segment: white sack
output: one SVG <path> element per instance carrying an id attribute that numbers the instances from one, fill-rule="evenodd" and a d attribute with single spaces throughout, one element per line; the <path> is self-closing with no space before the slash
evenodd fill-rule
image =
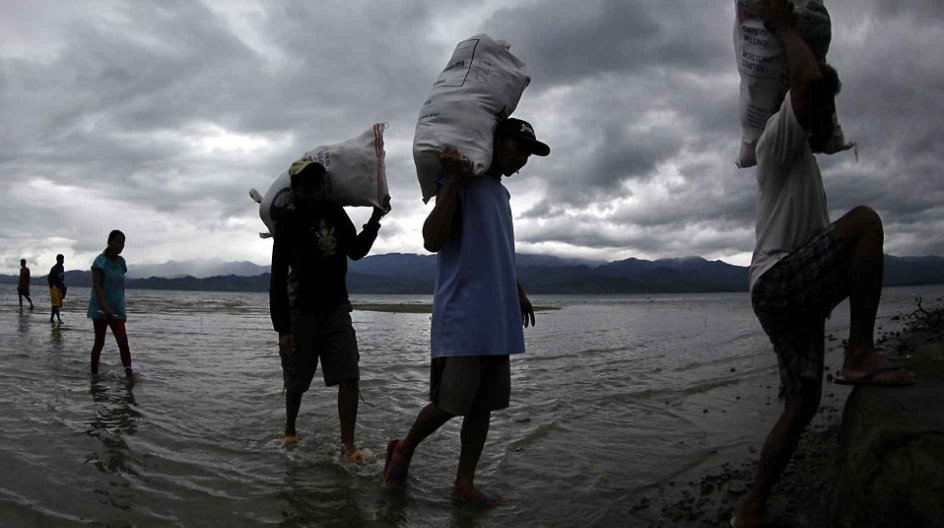
<path id="1" fill-rule="evenodd" d="M 734 48 L 740 80 L 740 91 L 738 115 L 742 130 L 741 146 L 736 165 L 741 168 L 756 165 L 755 146 L 769 118 L 779 110 L 786 92 L 789 88 L 789 68 L 782 43 L 778 37 L 764 27 L 761 11 L 761 0 L 735 0 Z M 831 24 L 829 15 L 822 0 L 793 0 L 794 8 L 799 32 L 818 60 L 825 60 L 831 40 Z M 824 151 L 829 154 L 852 148 L 855 144 L 846 142 L 838 120 L 834 114 L 836 125 L 832 140 Z"/>
<path id="2" fill-rule="evenodd" d="M 386 179 L 384 160 L 385 156 L 383 138 L 385 124 L 374 124 L 370 129 L 356 137 L 341 143 L 316 147 L 303 155 L 322 164 L 326 168 L 325 185 L 326 198 L 336 202 L 343 206 L 371 206 L 383 208 L 389 195 Z M 271 234 L 275 234 L 275 227 L 280 215 L 291 202 L 290 178 L 287 169 L 272 184 L 261 200 L 259 208 L 260 216 Z M 249 192 L 255 201 L 258 194 L 254 189 Z"/>
<path id="3" fill-rule="evenodd" d="M 516 108 L 523 91 L 530 84 L 530 75 L 525 64 L 510 52 L 507 43 L 495 40 L 485 34 L 479 34 L 459 43 L 445 68 L 439 76 L 421 110 L 416 128 L 413 146 L 413 154 L 424 203 L 436 194 L 436 181 L 440 172 L 440 163 L 435 154 L 444 146 L 451 146 L 472 161 L 474 174 L 480 175 L 488 169 L 492 161 L 493 136 L 497 119 L 510 116 Z"/>

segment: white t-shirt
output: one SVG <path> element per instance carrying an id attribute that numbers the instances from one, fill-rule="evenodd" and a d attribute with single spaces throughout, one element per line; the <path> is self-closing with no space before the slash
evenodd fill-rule
<path id="1" fill-rule="evenodd" d="M 788 91 L 779 111 L 770 118 L 756 145 L 757 165 L 756 174 L 759 190 L 756 212 L 756 241 L 750 271 L 750 286 L 751 290 L 762 274 L 790 252 L 802 246 L 829 225 L 829 220 L 825 194 L 819 167 L 809 145 L 810 134 L 799 123 L 792 107 L 791 97 Z"/>

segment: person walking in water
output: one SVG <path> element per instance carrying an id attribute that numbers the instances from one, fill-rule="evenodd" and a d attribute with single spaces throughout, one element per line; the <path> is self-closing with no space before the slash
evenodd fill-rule
<path id="1" fill-rule="evenodd" d="M 365 461 L 365 452 L 355 447 L 354 441 L 359 392 L 359 357 L 346 284 L 347 259 L 359 260 L 369 253 L 380 228 L 380 219 L 390 210 L 376 207 L 359 235 L 343 207 L 325 196 L 326 168 L 319 163 L 305 156 L 289 168 L 292 204 L 277 221 L 271 262 L 270 313 L 274 329 L 279 335 L 279 347 L 285 393 L 286 416 L 283 443 L 290 444 L 299 440 L 296 424 L 303 394 L 309 389 L 320 359 L 325 386 L 338 386 L 337 401 L 343 459 L 350 462 Z"/>
<path id="2" fill-rule="evenodd" d="M 60 311 L 63 306 L 64 298 L 66 294 L 66 287 L 64 281 L 64 257 L 61 253 L 56 256 L 56 263 L 50 270 L 47 279 L 50 291 L 51 310 L 50 317 L 50 323 L 54 322 L 55 317 L 61 325 L 62 321 Z"/>
<path id="3" fill-rule="evenodd" d="M 20 269 L 17 287 L 19 306 L 22 310 L 23 302 L 22 303 L 24 296 L 29 303 L 31 311 L 34 307 L 34 306 L 30 297 L 30 286 L 31 276 L 29 268 L 26 266 L 27 262 L 26 259 L 21 259 L 20 262 L 21 267 Z"/>
<path id="4" fill-rule="evenodd" d="M 778 357 L 784 410 L 766 439 L 749 494 L 729 524 L 738 528 L 766 526 L 772 522 L 765 507 L 771 492 L 797 446 L 801 434 L 818 410 L 824 369 L 824 323 L 830 311 L 845 298 L 849 297 L 851 322 L 846 356 L 836 383 L 899 386 L 914 383 L 914 374 L 893 366 L 875 349 L 873 335 L 883 278 L 883 227 L 879 215 L 869 207 L 859 206 L 830 224 L 821 174 L 814 154 L 821 151 L 834 132 L 835 99 L 841 84 L 833 67 L 818 62 L 798 32 L 791 2 L 774 0 L 763 3 L 764 23 L 782 41 L 789 66 L 790 86 L 779 111 L 769 119 L 756 147 L 759 192 L 756 215 L 756 244 L 750 269 L 750 287 L 753 308 Z"/>
<path id="5" fill-rule="evenodd" d="M 462 416 L 459 459 L 452 495 L 453 500 L 491 507 L 504 501 L 502 497 L 486 493 L 474 486 L 474 477 L 489 429 L 491 412 L 508 408 L 510 396 L 510 355 L 525 352 L 523 326 L 534 325 L 534 309 L 517 280 L 513 224 L 509 193 L 500 180 L 517 173 L 527 162 L 530 155 L 548 156 L 550 147 L 537 140 L 530 124 L 518 119 L 510 118 L 499 123 L 495 130 L 493 163 L 484 175 L 471 176 L 469 161 L 454 149 L 446 148 L 438 154 L 443 168 L 435 205 L 423 226 L 424 246 L 428 251 L 437 252 L 437 274 L 431 328 L 430 403 L 420 410 L 407 436 L 388 443 L 384 473 L 387 484 L 398 486 L 405 484 L 410 463 L 416 449 L 426 438 L 455 416 Z"/>
<path id="6" fill-rule="evenodd" d="M 98 374 L 100 356 L 105 341 L 106 329 L 110 328 L 117 343 L 125 375 L 130 378 L 134 375 L 125 323 L 127 318 L 126 311 L 124 277 L 127 272 L 126 262 L 120 255 L 124 248 L 126 239 L 124 234 L 118 230 L 114 230 L 109 233 L 107 240 L 107 247 L 94 261 L 91 268 L 93 285 L 87 315 L 93 322 L 95 336 L 91 354 L 91 374 Z"/>

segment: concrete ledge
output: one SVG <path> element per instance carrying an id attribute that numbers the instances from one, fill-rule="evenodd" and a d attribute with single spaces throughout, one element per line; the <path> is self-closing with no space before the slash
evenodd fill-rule
<path id="1" fill-rule="evenodd" d="M 915 330 L 907 343 L 902 344 L 898 351 L 911 355 L 902 365 L 916 373 L 917 385 L 902 388 L 870 387 L 857 387 L 849 397 L 845 406 L 841 430 L 837 480 L 833 500 L 833 518 L 836 526 L 843 528 L 888 527 L 944 527 L 944 343 L 942 337 L 944 313 L 938 311 L 929 315 L 919 314 L 913 324 Z"/>

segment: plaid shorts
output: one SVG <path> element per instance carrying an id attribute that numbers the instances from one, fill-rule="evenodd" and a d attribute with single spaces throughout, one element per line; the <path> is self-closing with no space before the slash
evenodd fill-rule
<path id="1" fill-rule="evenodd" d="M 830 224 L 827 228 L 804 245 L 781 259 L 755 282 L 752 292 L 753 309 L 772 344 L 777 355 L 781 381 L 780 398 L 786 398 L 799 391 L 805 377 L 820 387 L 824 369 L 824 330 L 825 320 L 831 310 L 848 296 L 848 271 L 850 259 L 850 243 L 842 239 L 836 224 Z"/>

